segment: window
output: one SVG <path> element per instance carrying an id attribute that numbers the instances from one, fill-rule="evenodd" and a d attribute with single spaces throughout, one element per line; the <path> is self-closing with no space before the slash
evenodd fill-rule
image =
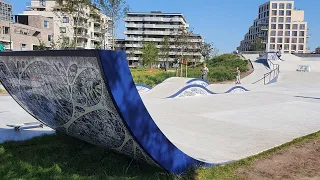
<path id="1" fill-rule="evenodd" d="M 283 36 L 283 31 L 278 31 L 278 36 Z"/>
<path id="2" fill-rule="evenodd" d="M 285 43 L 290 43 L 290 38 L 285 38 Z"/>
<path id="3" fill-rule="evenodd" d="M 280 3 L 279 6 L 280 9 L 284 9 L 285 7 L 284 3 Z"/>
<path id="4" fill-rule="evenodd" d="M 297 31 L 293 31 L 292 34 L 292 36 L 297 36 Z"/>
<path id="5" fill-rule="evenodd" d="M 292 4 L 291 3 L 287 3 L 287 9 L 292 9 Z"/>
<path id="6" fill-rule="evenodd" d="M 305 34 L 305 32 L 303 31 L 299 31 L 299 36 L 304 36 Z"/>
<path id="7" fill-rule="evenodd" d="M 285 31 L 285 36 L 290 36 L 290 31 Z"/>
<path id="8" fill-rule="evenodd" d="M 304 43 L 304 38 L 299 38 L 299 43 Z"/>
<path id="9" fill-rule="evenodd" d="M 44 28 L 49 28 L 49 22 L 46 20 L 44 20 Z"/>
<path id="10" fill-rule="evenodd" d="M 277 22 L 277 18 L 276 17 L 272 17 L 271 20 L 271 22 Z"/>
<path id="11" fill-rule="evenodd" d="M 271 36 L 276 36 L 276 31 L 271 31 Z"/>
<path id="12" fill-rule="evenodd" d="M 290 30 L 291 26 L 290 24 L 286 24 L 285 27 L 285 29 Z"/>
<path id="13" fill-rule="evenodd" d="M 275 43 L 275 38 L 273 36 L 271 39 L 270 37 L 270 42 L 273 43 Z"/>
<path id="14" fill-rule="evenodd" d="M 296 45 L 291 45 L 291 50 L 296 50 L 297 46 L 296 48 Z"/>
<path id="15" fill-rule="evenodd" d="M 297 38 L 292 38 L 291 43 L 297 43 Z"/>
<path id="16" fill-rule="evenodd" d="M 69 23 L 69 17 L 63 17 L 63 23 Z"/>
<path id="17" fill-rule="evenodd" d="M 286 16 L 291 16 L 291 10 L 287 10 L 286 12 Z"/>
<path id="18" fill-rule="evenodd" d="M 272 7 L 273 9 L 277 9 L 277 3 L 272 3 Z"/>
<path id="19" fill-rule="evenodd" d="M 282 37 L 279 37 L 277 41 L 278 43 L 282 43 L 283 39 Z"/>
<path id="20" fill-rule="evenodd" d="M 298 28 L 298 24 L 293 24 L 292 29 L 297 30 Z"/>
<path id="21" fill-rule="evenodd" d="M 300 30 L 305 30 L 305 24 L 300 24 Z"/>
<path id="22" fill-rule="evenodd" d="M 286 22 L 291 22 L 291 17 L 287 17 L 286 20 Z"/>
<path id="23" fill-rule="evenodd" d="M 289 50 L 289 44 L 285 44 L 284 46 L 284 50 Z"/>
<path id="24" fill-rule="evenodd" d="M 48 41 L 52 41 L 52 35 L 48 35 Z"/>
<path id="25" fill-rule="evenodd" d="M 276 10 L 272 10 L 272 15 L 275 16 L 277 15 L 277 11 Z"/>
<path id="26" fill-rule="evenodd" d="M 275 49 L 275 44 L 270 44 L 270 49 Z"/>
<path id="27" fill-rule="evenodd" d="M 60 27 L 60 33 L 66 33 L 66 27 Z"/>
<path id="28" fill-rule="evenodd" d="M 279 16 L 284 16 L 284 10 L 279 10 Z"/>
<path id="29" fill-rule="evenodd" d="M 284 22 L 284 18 L 283 17 L 279 17 L 279 22 L 282 23 Z"/>
<path id="30" fill-rule="evenodd" d="M 304 50 L 304 45 L 299 45 L 299 50 Z"/>
<path id="31" fill-rule="evenodd" d="M 8 27 L 4 27 L 3 30 L 3 34 L 9 34 L 10 28 Z"/>
<path id="32" fill-rule="evenodd" d="M 283 24 L 278 24 L 278 29 L 283 29 Z"/>
<path id="33" fill-rule="evenodd" d="M 26 44 L 21 44 L 21 49 L 22 51 L 25 50 L 26 46 Z"/>
<path id="34" fill-rule="evenodd" d="M 271 24 L 271 29 L 276 29 L 276 24 Z"/>

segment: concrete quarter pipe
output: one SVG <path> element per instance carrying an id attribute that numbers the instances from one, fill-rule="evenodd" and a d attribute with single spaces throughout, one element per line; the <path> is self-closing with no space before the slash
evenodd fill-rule
<path id="1" fill-rule="evenodd" d="M 180 174 L 192 167 L 201 165 L 208 166 L 212 165 L 197 160 L 187 155 L 170 142 L 157 126 L 145 107 L 132 78 L 124 53 L 115 51 L 89 50 L 79 51 L 40 51 L 0 53 L 0 80 L 5 88 L 20 106 L 37 119 L 52 128 L 90 143 L 112 149 L 135 159 L 154 165 L 159 166 L 170 172 Z"/>

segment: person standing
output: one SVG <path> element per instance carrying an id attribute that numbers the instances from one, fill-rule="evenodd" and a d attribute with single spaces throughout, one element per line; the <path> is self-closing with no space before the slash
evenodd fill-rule
<path id="1" fill-rule="evenodd" d="M 202 68 L 201 69 L 201 79 L 206 80 L 207 78 L 207 77 L 209 70 L 207 67 L 205 63 L 204 63 Z"/>
<path id="2" fill-rule="evenodd" d="M 237 67 L 236 74 L 236 84 L 241 84 L 240 80 L 241 78 L 241 70 L 240 72 L 239 67 Z"/>

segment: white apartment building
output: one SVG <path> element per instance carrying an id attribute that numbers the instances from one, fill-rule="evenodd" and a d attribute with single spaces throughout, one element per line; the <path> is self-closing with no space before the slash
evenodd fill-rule
<path id="1" fill-rule="evenodd" d="M 4 1 L 2 0 L 0 0 L 0 20 L 7 21 L 13 21 L 13 15 L 12 4 Z"/>
<path id="2" fill-rule="evenodd" d="M 54 30 L 53 39 L 55 43 L 63 43 L 61 42 L 71 43 L 77 35 L 77 41 L 76 47 L 82 49 L 93 49 L 97 48 L 106 49 L 110 49 L 112 36 L 108 31 L 109 27 L 110 18 L 104 14 L 100 13 L 98 9 L 91 9 L 87 7 L 79 9 L 80 16 L 75 17 L 75 15 L 71 16 L 67 14 L 62 12 L 62 4 L 66 1 L 60 0 L 31 0 L 27 5 L 27 10 L 23 11 L 23 15 L 39 15 L 53 19 L 53 28 Z M 76 21 L 79 17 L 78 23 L 74 23 L 78 21 Z"/>
<path id="3" fill-rule="evenodd" d="M 177 35 L 179 30 L 182 27 L 188 28 L 189 26 L 186 21 L 184 16 L 180 13 L 163 13 L 159 11 L 154 11 L 146 13 L 132 12 L 128 13 L 126 18 L 124 19 L 125 23 L 126 30 L 124 33 L 126 36 L 124 42 L 123 40 L 119 41 L 123 44 L 126 51 L 127 57 L 130 65 L 140 62 L 142 53 L 139 49 L 143 48 L 143 42 L 152 42 L 156 43 L 157 47 L 161 49 L 161 44 L 165 36 L 168 36 L 170 44 L 169 61 L 173 64 L 172 62 L 176 60 L 181 56 L 181 52 L 173 43 L 175 35 Z M 192 57 L 192 59 L 200 60 L 202 55 L 196 50 L 200 48 L 200 44 L 203 40 L 200 34 L 193 34 L 190 38 L 194 46 L 190 46 L 187 51 L 183 52 L 184 56 Z M 159 61 L 166 61 L 160 58 Z"/>
<path id="4" fill-rule="evenodd" d="M 254 41 L 260 39 L 261 42 L 265 44 L 265 50 L 270 52 L 273 51 L 279 51 L 280 48 L 283 53 L 304 53 L 308 52 L 307 48 L 308 28 L 307 23 L 304 18 L 304 11 L 296 8 L 293 0 L 289 1 L 289 0 L 273 0 L 259 6 L 258 14 L 258 18 L 254 20 L 254 24 L 250 27 L 248 32 L 238 48 L 239 52 L 248 51 L 252 51 L 255 49 L 253 47 Z"/>

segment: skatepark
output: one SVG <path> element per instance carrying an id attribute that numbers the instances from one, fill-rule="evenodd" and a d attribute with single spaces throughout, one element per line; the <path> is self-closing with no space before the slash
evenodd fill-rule
<path id="1" fill-rule="evenodd" d="M 283 54 L 281 60 L 273 58 L 271 53 L 261 57 L 257 54 L 243 55 L 245 59 L 250 59 L 254 68 L 253 72 L 242 80 L 242 84 L 238 86 L 234 84 L 209 84 L 200 80 L 189 78 L 171 78 L 152 88 L 138 93 L 126 64 L 125 55 L 106 51 L 85 51 L 77 54 L 69 50 L 63 53 L 47 52 L 39 53 L 23 52 L 19 53 L 15 52 L 1 55 L 0 60 L 0 80 L 12 97 L 6 96 L 0 96 L 0 142 L 8 140 L 22 140 L 46 133 L 54 133 L 54 129 L 88 142 L 114 150 L 131 157 L 163 168 L 170 172 L 180 174 L 190 167 L 201 165 L 208 166 L 224 164 L 242 159 L 259 153 L 280 145 L 299 137 L 319 131 L 320 125 L 318 108 L 320 104 L 320 79 L 320 57 L 310 57 L 304 58 L 289 54 Z M 17 133 L 5 125 L 28 122 L 33 122 L 38 120 L 49 127 L 22 130 Z M 299 71 L 302 66 L 307 68 L 306 72 Z M 14 66 L 19 62 L 21 66 Z M 92 86 L 85 86 L 83 82 Z"/>

